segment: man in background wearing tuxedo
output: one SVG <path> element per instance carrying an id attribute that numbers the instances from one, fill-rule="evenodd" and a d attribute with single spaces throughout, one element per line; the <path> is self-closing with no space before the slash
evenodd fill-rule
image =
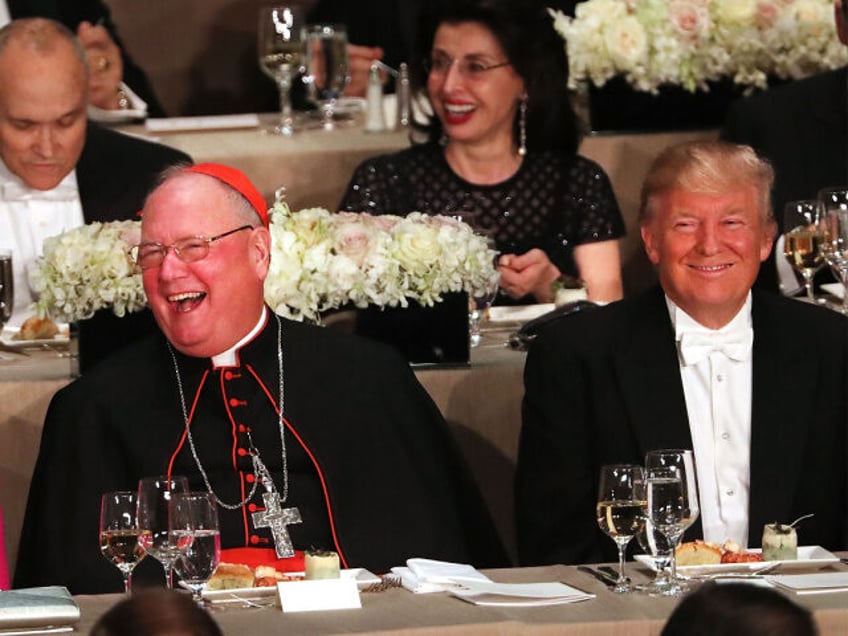
<path id="1" fill-rule="evenodd" d="M 175 163 L 191 161 L 187 155 L 162 145 L 146 142 L 86 122 L 88 79 L 85 52 L 71 31 L 56 21 L 39 18 L 17 19 L 0 29 L 0 248 L 12 249 L 15 281 L 15 305 L 11 325 L 18 325 L 32 312 L 29 280 L 37 257 L 41 254 L 44 239 L 88 222 L 134 219 L 160 170 Z M 124 340 L 134 339 L 135 323 L 147 323 L 152 330 L 154 321 L 143 314 L 130 319 L 99 318 L 114 323 L 107 332 L 80 325 L 93 333 L 90 339 L 81 334 L 81 363 L 86 367 Z"/>
<path id="2" fill-rule="evenodd" d="M 782 215 L 784 205 L 790 201 L 816 198 L 820 189 L 832 186 L 848 186 L 848 68 L 841 68 L 775 87 L 759 94 L 739 100 L 731 106 L 721 133 L 722 139 L 749 145 L 772 163 L 775 173 L 772 201 L 779 232 L 783 232 Z M 757 285 L 776 292 L 779 287 L 776 259 L 783 256 L 774 253 L 761 269 Z M 848 45 L 848 3 L 836 0 L 834 4 L 836 27 L 841 42 Z"/>
<path id="3" fill-rule="evenodd" d="M 641 233 L 648 256 L 658 269 L 660 287 L 599 309 L 567 317 L 541 333 L 528 352 L 516 488 L 519 558 L 523 565 L 614 560 L 614 543 L 598 529 L 595 511 L 600 466 L 605 464 L 642 463 L 648 450 L 672 448 L 694 449 L 700 499 L 700 519 L 687 534 L 719 544 L 730 538 L 743 546 L 759 547 L 765 522 L 789 522 L 807 513 L 816 514 L 798 530 L 802 542 L 844 551 L 848 529 L 846 490 L 846 443 L 848 367 L 848 318 L 835 312 L 751 287 L 772 246 L 775 225 L 768 200 L 774 172 L 751 148 L 718 141 L 700 141 L 671 147 L 656 159 L 643 185 L 640 214 Z"/>
<path id="4" fill-rule="evenodd" d="M 76 34 L 86 52 L 91 72 L 89 78 L 89 117 L 96 121 L 126 121 L 144 116 L 163 117 L 164 112 L 144 72 L 127 54 L 119 37 L 108 8 L 102 0 L 0 0 L 0 27 L 14 19 L 33 17 L 43 17 L 53 19 L 63 24 Z"/>

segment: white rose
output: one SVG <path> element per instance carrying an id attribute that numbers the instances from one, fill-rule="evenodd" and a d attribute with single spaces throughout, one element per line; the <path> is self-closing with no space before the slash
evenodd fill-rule
<path id="1" fill-rule="evenodd" d="M 399 223 L 394 230 L 395 246 L 394 255 L 402 267 L 411 272 L 426 271 L 434 263 L 438 262 L 441 252 L 437 232 L 434 228 L 409 222 L 411 223 Z"/>
<path id="2" fill-rule="evenodd" d="M 728 25 L 745 25 L 753 23 L 757 11 L 756 0 L 714 0 L 714 7 L 716 20 Z"/>
<path id="3" fill-rule="evenodd" d="M 640 22 L 634 16 L 627 16 L 609 26 L 605 34 L 605 44 L 615 65 L 623 70 L 631 69 L 645 60 L 647 49 L 647 39 L 645 31 Z"/>
<path id="4" fill-rule="evenodd" d="M 336 252 L 349 258 L 358 267 L 362 266 L 372 250 L 373 231 L 367 226 L 355 220 L 339 219 L 335 225 L 334 247 Z"/>
<path id="5" fill-rule="evenodd" d="M 690 0 L 671 0 L 668 9 L 670 22 L 675 32 L 683 39 L 696 40 L 707 34 L 709 30 L 709 15 L 707 9 Z"/>

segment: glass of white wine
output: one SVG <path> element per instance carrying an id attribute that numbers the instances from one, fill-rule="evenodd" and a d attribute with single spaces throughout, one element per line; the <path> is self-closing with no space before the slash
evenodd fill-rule
<path id="1" fill-rule="evenodd" d="M 181 553 L 175 562 L 175 569 L 184 583 L 192 592 L 193 599 L 200 607 L 204 605 L 201 592 L 205 585 L 216 569 L 220 559 L 220 534 L 215 496 L 207 492 L 175 493 L 170 502 L 170 523 L 174 541 Z"/>
<path id="2" fill-rule="evenodd" d="M 293 79 L 302 71 L 303 43 L 301 39 L 303 24 L 303 9 L 297 5 L 277 5 L 260 9 L 258 31 L 258 54 L 260 67 L 264 73 L 276 82 L 279 91 L 280 115 L 278 123 L 268 130 L 272 133 L 289 136 L 295 131 L 296 125 L 291 105 L 291 90 Z"/>
<path id="3" fill-rule="evenodd" d="M 322 127 L 326 130 L 333 130 L 335 126 L 333 116 L 336 102 L 341 96 L 349 80 L 349 63 L 347 47 L 348 43 L 346 29 L 343 25 L 329 24 L 315 24 L 304 27 L 302 36 L 305 46 L 305 69 L 303 78 L 309 98 L 320 108 Z"/>
<path id="4" fill-rule="evenodd" d="M 844 314 L 848 315 L 848 188 L 839 187 L 822 189 L 818 194 L 819 200 L 823 202 L 825 216 L 824 221 L 826 237 L 823 247 L 824 258 L 834 275 L 839 279 L 843 286 L 843 300 L 839 310 Z"/>
<path id="5" fill-rule="evenodd" d="M 151 538 L 150 530 L 139 525 L 137 514 L 137 493 L 130 491 L 115 491 L 102 494 L 99 528 L 99 535 L 101 554 L 118 568 L 123 578 L 125 594 L 131 593 L 131 575 L 134 568 L 144 557 Z"/>
<path id="6" fill-rule="evenodd" d="M 807 200 L 789 201 L 784 208 L 784 255 L 795 270 L 802 275 L 806 292 L 806 301 L 816 303 L 813 287 L 813 276 L 825 263 L 823 249 L 826 233 L 823 223 L 824 207 L 820 200 Z"/>
<path id="7" fill-rule="evenodd" d="M 601 467 L 596 515 L 600 529 L 613 539 L 618 549 L 618 577 L 613 592 L 626 593 L 632 590 L 629 579 L 625 575 L 625 549 L 634 536 L 643 529 L 646 519 L 646 499 L 643 466 L 624 464 L 622 465 L 606 465 Z"/>

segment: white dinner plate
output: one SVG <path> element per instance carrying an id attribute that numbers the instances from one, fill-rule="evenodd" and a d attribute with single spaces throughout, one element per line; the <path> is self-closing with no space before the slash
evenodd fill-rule
<path id="1" fill-rule="evenodd" d="M 739 563 L 725 563 L 710 565 L 679 566 L 677 570 L 682 574 L 689 575 L 714 574 L 740 572 L 753 572 L 779 562 L 781 572 L 792 570 L 819 569 L 827 565 L 839 563 L 839 558 L 832 553 L 819 546 L 798 546 L 798 560 L 766 561 Z M 654 570 L 654 563 L 651 557 L 644 554 L 634 555 L 634 559 Z M 758 553 L 762 551 L 758 549 L 753 549 L 749 552 Z"/>
<path id="2" fill-rule="evenodd" d="M 844 295 L 844 286 L 840 283 L 830 283 L 826 284 L 822 284 L 821 288 L 831 294 L 841 299 Z"/>
<path id="3" fill-rule="evenodd" d="M 22 348 L 40 347 L 46 345 L 53 347 L 58 347 L 67 346 L 70 340 L 69 337 L 68 324 L 58 324 L 59 332 L 52 338 L 47 339 L 21 340 L 17 338 L 20 329 L 16 327 L 5 327 L 0 334 L 0 343 L 9 348 Z"/>
<path id="4" fill-rule="evenodd" d="M 253 601 L 275 597 L 278 589 L 274 587 L 255 587 L 208 591 L 204 590 L 202 594 L 203 598 L 211 602 L 222 603 L 234 603 L 246 600 Z M 357 586 L 361 589 L 380 582 L 380 578 L 368 570 L 361 568 L 341 569 L 340 578 L 352 578 L 356 580 Z M 285 572 L 284 574 L 294 577 L 303 576 L 304 572 Z"/>

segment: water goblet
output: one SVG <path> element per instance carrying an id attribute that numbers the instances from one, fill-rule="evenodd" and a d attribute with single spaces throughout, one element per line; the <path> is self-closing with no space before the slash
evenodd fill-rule
<path id="1" fill-rule="evenodd" d="M 146 552 L 162 564 L 165 572 L 167 589 L 173 588 L 173 572 L 175 562 L 180 552 L 170 527 L 169 510 L 170 502 L 176 494 L 189 492 L 188 480 L 181 476 L 157 476 L 140 479 L 138 486 L 138 516 L 140 525 L 151 530 L 151 542 Z"/>
<path id="2" fill-rule="evenodd" d="M 128 491 L 115 491 L 102 494 L 99 527 L 99 535 L 101 554 L 118 568 L 123 578 L 125 594 L 131 594 L 131 575 L 134 568 L 144 557 L 151 538 L 150 530 L 139 525 L 137 513 L 138 498 L 136 492 Z"/>
<path id="3" fill-rule="evenodd" d="M 653 531 L 666 540 L 662 548 L 667 557 L 669 573 L 664 575 L 659 581 L 654 580 L 655 593 L 666 596 L 676 596 L 682 593 L 683 588 L 677 580 L 675 548 L 685 529 L 685 504 L 683 483 L 680 472 L 675 468 L 648 468 L 646 474 L 647 516 Z"/>
<path id="4" fill-rule="evenodd" d="M 693 451 L 686 449 L 663 449 L 648 452 L 646 456 L 646 471 L 673 470 L 676 474 L 676 478 L 680 480 L 683 500 L 682 517 L 678 528 L 667 528 L 675 532 L 666 535 L 676 550 L 684 533 L 695 521 L 699 515 L 699 502 L 697 482 L 697 475 Z M 684 588 L 677 576 L 675 552 L 671 551 L 670 574 L 674 582 L 667 594 L 674 595 L 681 594 Z M 674 474 L 668 477 L 674 478 Z"/>
<path id="5" fill-rule="evenodd" d="M 816 303 L 813 288 L 813 276 L 824 264 L 823 246 L 826 234 L 823 223 L 824 205 L 818 200 L 789 201 L 784 208 L 784 242 L 783 251 L 786 258 L 796 271 L 802 275 L 806 292 L 806 302 Z"/>
<path id="6" fill-rule="evenodd" d="M 469 315 L 469 332 L 470 346 L 474 348 L 480 345 L 482 338 L 480 323 L 498 295 L 500 274 L 497 275 L 486 281 L 481 288 L 475 290 L 470 300 Z M 497 260 L 499 256 L 494 237 L 487 230 L 478 230 L 474 232 L 484 237 L 491 254 L 495 268 L 497 267 Z"/>
<path id="7" fill-rule="evenodd" d="M 824 221 L 825 231 L 825 239 L 822 250 L 825 260 L 834 274 L 843 285 L 843 300 L 839 310 L 844 314 L 848 315 L 848 188 L 827 188 L 819 191 L 818 198 L 823 202 L 825 215 Z"/>
<path id="8" fill-rule="evenodd" d="M 305 26 L 302 36 L 305 46 L 305 67 L 303 80 L 307 88 L 307 96 L 321 109 L 322 127 L 326 130 L 333 130 L 335 126 L 333 116 L 336 101 L 342 94 L 349 80 L 349 63 L 347 47 L 347 35 L 345 27 L 341 25 L 316 24 Z"/>
<path id="9" fill-rule="evenodd" d="M 655 527 L 651 520 L 647 518 L 644 528 L 637 535 L 637 541 L 639 545 L 652 562 L 656 573 L 654 579 L 649 583 L 636 586 L 637 590 L 653 596 L 658 595 L 664 595 L 666 590 L 675 584 L 670 570 L 674 547 L 666 536 Z"/>
<path id="10" fill-rule="evenodd" d="M 302 8 L 297 5 L 277 5 L 260 9 L 258 32 L 258 53 L 260 69 L 277 84 L 279 95 L 280 111 L 279 122 L 268 131 L 287 136 L 292 135 L 296 128 L 294 117 L 292 110 L 290 93 L 294 77 L 302 71 L 303 44 L 301 37 L 303 22 Z"/>
<path id="11" fill-rule="evenodd" d="M 175 569 L 185 585 L 191 590 L 193 599 L 200 607 L 204 606 L 201 592 L 218 565 L 220 558 L 220 536 L 216 503 L 214 496 L 207 492 L 175 493 L 170 503 L 171 532 L 180 552 L 175 562 Z"/>
<path id="12" fill-rule="evenodd" d="M 640 465 L 606 465 L 601 467 L 596 515 L 600 529 L 613 539 L 618 549 L 618 577 L 613 592 L 624 593 L 632 591 L 629 580 L 625 575 L 625 548 L 635 535 L 644 527 L 646 519 L 646 508 L 644 470 Z"/>
<path id="13" fill-rule="evenodd" d="M 0 331 L 11 317 L 14 306 L 14 282 L 12 264 L 12 255 L 11 250 L 0 250 Z"/>

